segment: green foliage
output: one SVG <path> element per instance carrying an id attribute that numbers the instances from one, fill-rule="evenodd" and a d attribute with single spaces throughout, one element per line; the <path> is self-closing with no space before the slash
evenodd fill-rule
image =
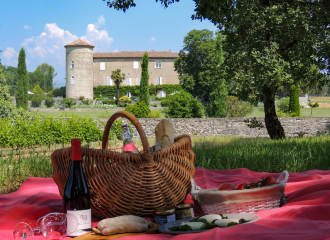
<path id="1" fill-rule="evenodd" d="M 238 97 L 234 96 L 228 96 L 227 104 L 228 114 L 229 117 L 243 117 L 252 112 L 253 110 L 253 106 L 249 103 L 244 103 L 241 101 L 240 101 Z"/>
<path id="2" fill-rule="evenodd" d="M 79 99 L 80 101 L 84 100 L 85 97 L 84 96 L 80 96 Z"/>
<path id="3" fill-rule="evenodd" d="M 18 75 L 18 81 L 16 95 L 16 108 L 22 108 L 26 110 L 28 109 L 28 98 L 29 82 L 26 67 L 25 55 L 25 51 L 22 47 L 19 54 L 18 65 L 17 73 Z"/>
<path id="4" fill-rule="evenodd" d="M 53 98 L 54 96 L 53 91 L 48 91 L 47 94 L 48 99 L 49 98 Z"/>
<path id="5" fill-rule="evenodd" d="M 289 110 L 289 106 L 290 98 L 288 97 L 284 97 L 280 99 L 277 102 L 277 107 L 279 110 L 280 111 L 284 113 L 288 113 L 290 112 Z"/>
<path id="6" fill-rule="evenodd" d="M 64 103 L 66 107 L 67 108 L 71 108 L 74 104 L 75 106 L 75 101 L 73 99 L 69 98 L 64 98 L 62 101 L 62 103 Z"/>
<path id="7" fill-rule="evenodd" d="M 145 102 L 148 107 L 149 105 L 150 98 L 149 91 L 149 78 L 148 65 L 149 61 L 147 52 L 145 52 L 142 58 L 141 67 L 141 79 L 140 90 L 139 99 Z"/>
<path id="8" fill-rule="evenodd" d="M 53 79 L 57 74 L 55 71 L 54 67 L 53 67 L 47 63 L 44 62 L 38 66 L 34 72 L 29 73 L 29 79 L 31 88 L 32 87 L 36 85 L 39 85 L 44 92 L 52 91 L 53 89 Z"/>
<path id="9" fill-rule="evenodd" d="M 157 111 L 153 111 L 150 113 L 148 115 L 149 118 L 161 118 L 162 114 L 161 115 L 161 110 L 155 110 Z"/>
<path id="10" fill-rule="evenodd" d="M 45 100 L 45 105 L 49 108 L 51 108 L 54 104 L 54 100 L 51 98 L 47 97 Z"/>
<path id="11" fill-rule="evenodd" d="M 168 118 L 201 118 L 203 115 L 202 111 L 203 107 L 203 105 L 189 93 L 184 91 L 180 91 L 182 92 L 172 95 L 168 96 L 166 102 L 167 106 L 164 110 L 165 116 Z M 163 100 L 162 103 L 163 105 Z"/>
<path id="12" fill-rule="evenodd" d="M 149 106 L 147 105 L 146 104 L 143 100 L 138 100 L 134 105 L 130 105 L 125 108 L 125 111 L 132 113 L 136 118 L 147 118 L 149 113 L 151 113 Z"/>
<path id="13" fill-rule="evenodd" d="M 318 102 L 317 102 L 313 104 L 310 100 L 308 103 L 308 106 L 312 107 L 311 108 L 311 116 L 312 114 L 312 109 L 315 108 L 319 107 L 319 106 Z"/>
<path id="14" fill-rule="evenodd" d="M 210 95 L 210 100 L 209 115 L 216 117 L 227 117 L 227 100 L 228 94 L 225 77 L 226 73 L 225 72 L 223 62 L 224 64 L 224 58 L 222 48 L 222 43 L 223 39 L 221 33 L 218 33 L 216 38 L 215 55 L 214 59 L 215 65 L 211 70 L 213 80 L 211 84 L 213 90 Z"/>
<path id="15" fill-rule="evenodd" d="M 120 97 L 119 100 L 120 101 L 128 101 L 126 102 L 130 101 L 130 98 L 129 97 L 125 95 L 125 96 Z"/>
<path id="16" fill-rule="evenodd" d="M 33 88 L 33 92 L 35 93 L 35 96 L 37 96 L 41 98 L 45 97 L 44 96 L 44 91 L 39 87 L 41 86 L 37 85 Z"/>
<path id="17" fill-rule="evenodd" d="M 34 107 L 40 107 L 41 103 L 43 99 L 38 95 L 36 95 L 32 97 L 31 102 L 31 106 Z"/>
<path id="18" fill-rule="evenodd" d="M 46 75 L 47 79 L 47 92 L 52 91 L 53 89 L 53 73 L 52 69 L 53 71 L 52 67 L 49 67 L 48 70 L 47 77 Z"/>
<path id="19" fill-rule="evenodd" d="M 55 88 L 53 91 L 54 97 L 58 97 L 59 96 L 65 98 L 66 98 L 66 87 L 61 87 L 59 88 Z"/>
<path id="20" fill-rule="evenodd" d="M 12 103 L 9 92 L 8 87 L 6 84 L 6 80 L 2 72 L 2 70 L 0 67 L 0 119 L 6 118 L 15 112 L 15 107 Z"/>
<path id="21" fill-rule="evenodd" d="M 113 79 L 116 85 L 117 93 L 116 95 L 117 105 L 119 105 L 119 86 L 123 81 L 125 79 L 125 75 L 123 72 L 122 74 L 120 69 L 117 69 L 113 71 L 112 70 L 111 79 Z"/>
<path id="22" fill-rule="evenodd" d="M 100 97 L 111 99 L 116 96 L 117 92 L 117 87 L 115 86 L 102 85 L 96 87 L 95 86 L 93 90 L 94 92 L 94 99 L 97 98 L 102 98 Z M 157 85 L 155 86 L 157 91 L 162 90 L 166 92 L 166 96 L 167 95 L 183 90 L 180 84 L 164 84 L 162 85 Z M 133 95 L 134 96 L 139 96 L 140 88 L 140 86 L 136 85 L 134 86 L 119 86 L 119 97 L 125 96 L 129 91 L 132 95 L 132 99 L 134 99 Z M 150 90 L 152 89 L 150 87 L 149 89 L 149 93 L 151 94 Z M 54 96 L 56 96 L 55 93 Z"/>
<path id="23" fill-rule="evenodd" d="M 89 99 L 84 100 L 80 101 L 82 102 L 82 104 L 86 105 L 90 105 L 91 103 Z"/>
<path id="24" fill-rule="evenodd" d="M 290 91 L 290 98 L 289 107 L 289 111 L 291 115 L 291 116 L 296 117 L 300 117 L 300 112 L 299 95 L 299 89 L 294 85 L 292 85 Z"/>
<path id="25" fill-rule="evenodd" d="M 6 80 L 6 83 L 8 87 L 10 96 L 14 96 L 17 89 L 18 77 L 17 73 L 17 69 L 16 67 L 8 66 L 4 66 L 0 64 L 0 69 L 1 69 L 4 76 Z"/>
<path id="26" fill-rule="evenodd" d="M 213 32 L 205 29 L 201 30 L 196 30 L 194 29 L 187 34 L 184 38 L 183 45 L 183 49 L 179 53 L 179 57 L 174 60 L 174 66 L 179 75 L 180 84 L 182 84 L 182 89 L 190 93 L 195 97 L 208 101 L 210 96 L 210 94 L 213 90 L 211 84 L 213 77 L 211 70 L 215 65 L 214 59 L 215 45 L 215 40 Z"/>

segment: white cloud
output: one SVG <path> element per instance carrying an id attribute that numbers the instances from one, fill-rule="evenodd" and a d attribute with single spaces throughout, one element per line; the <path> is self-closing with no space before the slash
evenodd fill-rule
<path id="1" fill-rule="evenodd" d="M 116 49 L 111 52 L 119 52 L 118 49 Z"/>
<path id="2" fill-rule="evenodd" d="M 13 49 L 15 48 L 7 47 L 5 51 L 3 51 L 2 55 L 5 59 L 5 62 L 2 63 L 5 65 L 14 66 L 16 67 L 18 63 L 18 52 Z"/>
<path id="3" fill-rule="evenodd" d="M 156 40 L 155 36 L 154 38 L 153 36 L 150 40 L 151 42 Z"/>
<path id="4" fill-rule="evenodd" d="M 32 27 L 28 25 L 24 25 L 24 29 L 32 29 Z"/>

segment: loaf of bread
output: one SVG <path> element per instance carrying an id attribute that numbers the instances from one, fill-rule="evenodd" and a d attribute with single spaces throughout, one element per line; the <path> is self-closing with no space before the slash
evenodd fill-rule
<path id="1" fill-rule="evenodd" d="M 146 232 L 148 228 L 152 227 L 152 223 L 149 223 L 148 221 L 141 217 L 132 215 L 122 215 L 124 216 L 119 216 L 117 217 L 104 219 L 99 222 L 97 228 L 93 228 L 94 232 L 99 233 L 103 235 L 110 235 L 118 233 L 142 232 Z"/>
<path id="2" fill-rule="evenodd" d="M 162 148 L 164 148 L 174 143 L 174 133 L 175 131 L 172 125 L 169 120 L 163 119 L 156 125 L 155 132 L 156 142 L 155 149 L 156 151 Z"/>

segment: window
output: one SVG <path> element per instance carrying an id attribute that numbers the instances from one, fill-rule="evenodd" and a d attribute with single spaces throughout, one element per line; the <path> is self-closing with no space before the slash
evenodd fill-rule
<path id="1" fill-rule="evenodd" d="M 162 85 L 162 77 L 157 77 L 157 85 Z"/>
<path id="2" fill-rule="evenodd" d="M 107 77 L 107 85 L 112 86 L 112 81 L 111 77 Z"/>
<path id="3" fill-rule="evenodd" d="M 139 77 L 138 80 L 138 84 L 140 87 L 141 83 L 141 77 Z"/>
<path id="4" fill-rule="evenodd" d="M 131 86 L 132 85 L 131 80 L 131 78 L 127 78 L 127 86 Z"/>
<path id="5" fill-rule="evenodd" d="M 105 70 L 105 62 L 100 62 L 100 70 Z"/>
<path id="6" fill-rule="evenodd" d="M 138 61 L 134 61 L 133 63 L 133 67 L 134 69 L 138 69 Z"/>
<path id="7" fill-rule="evenodd" d="M 156 61 L 155 69 L 156 68 L 162 68 L 161 61 Z"/>
<path id="8" fill-rule="evenodd" d="M 74 67 L 74 61 L 71 61 L 71 68 L 73 71 Z"/>
<path id="9" fill-rule="evenodd" d="M 125 95 L 130 98 L 131 98 L 131 93 L 129 92 Z"/>
<path id="10" fill-rule="evenodd" d="M 71 85 L 74 85 L 74 76 L 72 76 L 71 79 Z"/>

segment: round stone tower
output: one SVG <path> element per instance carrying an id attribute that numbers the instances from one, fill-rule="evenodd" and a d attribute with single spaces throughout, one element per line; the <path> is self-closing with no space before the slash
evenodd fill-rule
<path id="1" fill-rule="evenodd" d="M 80 39 L 75 41 L 64 46 L 66 49 L 66 98 L 74 98 L 76 99 L 83 95 L 87 99 L 93 99 L 93 50 L 94 46 Z"/>

